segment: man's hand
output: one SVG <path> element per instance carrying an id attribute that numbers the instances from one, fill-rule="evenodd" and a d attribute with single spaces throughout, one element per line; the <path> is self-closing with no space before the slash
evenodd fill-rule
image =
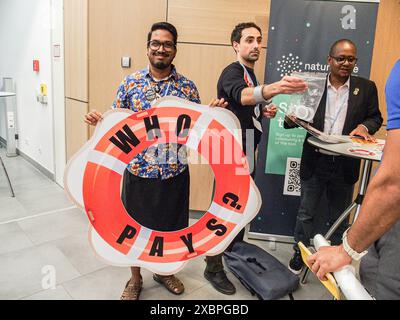
<path id="1" fill-rule="evenodd" d="M 321 247 L 318 252 L 314 254 L 307 259 L 307 262 L 311 267 L 312 272 L 316 274 L 319 279 L 324 281 L 327 280 L 325 276 L 327 272 L 335 272 L 345 266 L 350 264 L 352 260 L 350 256 L 345 252 L 342 245 L 338 246 Z"/>
<path id="2" fill-rule="evenodd" d="M 308 87 L 307 83 L 302 79 L 290 76 L 284 76 L 280 81 L 273 83 L 269 85 L 265 85 L 263 89 L 263 95 L 265 99 L 269 99 L 278 94 L 284 94 L 301 93 L 305 91 Z"/>
<path id="3" fill-rule="evenodd" d="M 376 139 L 368 133 L 368 131 L 365 126 L 360 124 L 350 133 L 350 136 L 360 136 L 364 138 L 365 140 L 369 141 L 376 142 Z"/>
<path id="4" fill-rule="evenodd" d="M 278 110 L 276 106 L 277 105 L 271 104 L 269 105 L 264 107 L 263 110 L 263 116 L 269 119 L 274 118 L 275 118 L 276 115 Z"/>
<path id="5" fill-rule="evenodd" d="M 228 102 L 223 99 L 225 98 L 220 98 L 222 99 L 212 99 L 210 103 L 209 104 L 210 107 L 219 107 L 226 108 L 228 106 Z"/>
<path id="6" fill-rule="evenodd" d="M 92 110 L 92 111 L 85 115 L 84 120 L 84 122 L 90 125 L 95 126 L 96 126 L 97 123 L 103 119 L 103 117 L 101 113 L 96 110 Z"/>

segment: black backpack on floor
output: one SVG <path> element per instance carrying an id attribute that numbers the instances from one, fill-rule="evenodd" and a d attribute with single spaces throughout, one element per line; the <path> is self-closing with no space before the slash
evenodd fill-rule
<path id="1" fill-rule="evenodd" d="M 290 299 L 293 299 L 292 293 L 299 287 L 299 277 L 295 275 L 289 270 L 279 261 L 269 253 L 257 246 L 243 241 L 234 243 L 231 252 L 225 251 L 224 256 L 226 264 L 231 271 L 250 292 L 262 300 L 274 300 L 289 295 Z"/>

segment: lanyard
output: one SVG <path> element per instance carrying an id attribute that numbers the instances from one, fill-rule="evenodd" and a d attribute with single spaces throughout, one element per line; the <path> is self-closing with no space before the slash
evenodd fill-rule
<path id="1" fill-rule="evenodd" d="M 244 79 L 248 86 L 250 87 L 254 87 L 259 85 L 259 81 L 258 83 L 257 78 L 256 81 L 257 81 L 256 86 L 254 83 L 250 75 L 250 74 L 247 69 L 244 65 L 245 64 L 243 64 L 239 62 L 242 67 L 244 71 Z"/>
<path id="2" fill-rule="evenodd" d="M 157 81 L 156 84 L 156 89 L 153 89 L 153 87 L 150 83 L 148 79 L 146 77 L 146 81 L 149 88 L 146 92 L 145 95 L 147 100 L 152 104 L 158 99 L 162 97 L 161 96 L 159 93 L 160 89 L 157 84 Z M 169 79 L 168 81 L 168 85 L 165 91 L 164 92 L 163 96 L 167 96 L 170 90 L 171 85 L 171 81 Z"/>
<path id="3" fill-rule="evenodd" d="M 261 122 L 257 119 L 260 117 L 261 113 L 262 104 L 259 104 L 255 106 L 254 111 L 254 116 L 252 117 L 253 121 L 254 127 L 261 132 L 262 132 L 262 127 Z M 255 87 L 255 85 L 253 80 L 250 75 L 250 74 L 247 69 L 243 64 L 239 62 L 242 67 L 244 71 L 244 80 L 249 87 Z M 256 78 L 256 84 L 258 87 L 259 83 L 258 80 Z"/>

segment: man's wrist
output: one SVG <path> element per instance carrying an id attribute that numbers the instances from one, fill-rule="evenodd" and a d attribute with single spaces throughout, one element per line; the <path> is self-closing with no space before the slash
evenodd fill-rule
<path id="1" fill-rule="evenodd" d="M 253 97 L 255 101 L 256 104 L 260 104 L 268 105 L 272 103 L 272 99 L 266 99 L 265 95 L 264 94 L 264 89 L 265 85 L 263 84 L 264 85 L 260 85 L 254 88 Z"/>
<path id="2" fill-rule="evenodd" d="M 271 85 L 263 85 L 262 92 L 263 98 L 266 100 L 271 102 L 269 103 L 272 103 L 272 99 L 274 95 L 270 93 Z"/>
<path id="3" fill-rule="evenodd" d="M 357 125 L 360 126 L 364 127 L 367 132 L 368 134 L 369 132 L 369 131 L 368 127 L 362 124 Z"/>
<path id="4" fill-rule="evenodd" d="M 340 245 L 339 246 L 339 251 L 343 256 L 344 259 L 348 261 L 346 261 L 349 265 L 352 261 L 352 258 L 346 251 L 343 246 L 343 244 L 342 244 Z"/>
<path id="5" fill-rule="evenodd" d="M 354 249 L 352 248 L 348 242 L 348 240 L 347 235 L 350 228 L 344 232 L 342 240 L 342 246 L 344 250 L 348 255 L 350 258 L 356 261 L 359 261 L 363 256 L 367 254 L 367 251 L 358 252 Z"/>

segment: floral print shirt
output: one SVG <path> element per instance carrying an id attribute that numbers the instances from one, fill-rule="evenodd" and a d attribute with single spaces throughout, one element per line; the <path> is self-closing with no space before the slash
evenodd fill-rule
<path id="1" fill-rule="evenodd" d="M 156 93 L 160 96 L 165 96 L 170 95 L 179 97 L 196 103 L 200 103 L 199 93 L 194 83 L 188 79 L 176 72 L 176 68 L 173 65 L 171 73 L 166 79 L 160 80 L 155 80 L 152 76 L 148 68 L 136 72 L 126 77 L 121 84 L 118 90 L 116 99 L 113 104 L 112 108 L 126 108 L 138 112 L 152 108 L 151 102 L 147 98 L 150 93 Z M 167 179 L 176 176 L 187 169 L 186 150 L 185 146 L 179 145 L 172 143 L 154 145 L 146 149 L 135 157 L 129 164 L 127 168 L 134 175 L 144 178 L 156 178 Z"/>

